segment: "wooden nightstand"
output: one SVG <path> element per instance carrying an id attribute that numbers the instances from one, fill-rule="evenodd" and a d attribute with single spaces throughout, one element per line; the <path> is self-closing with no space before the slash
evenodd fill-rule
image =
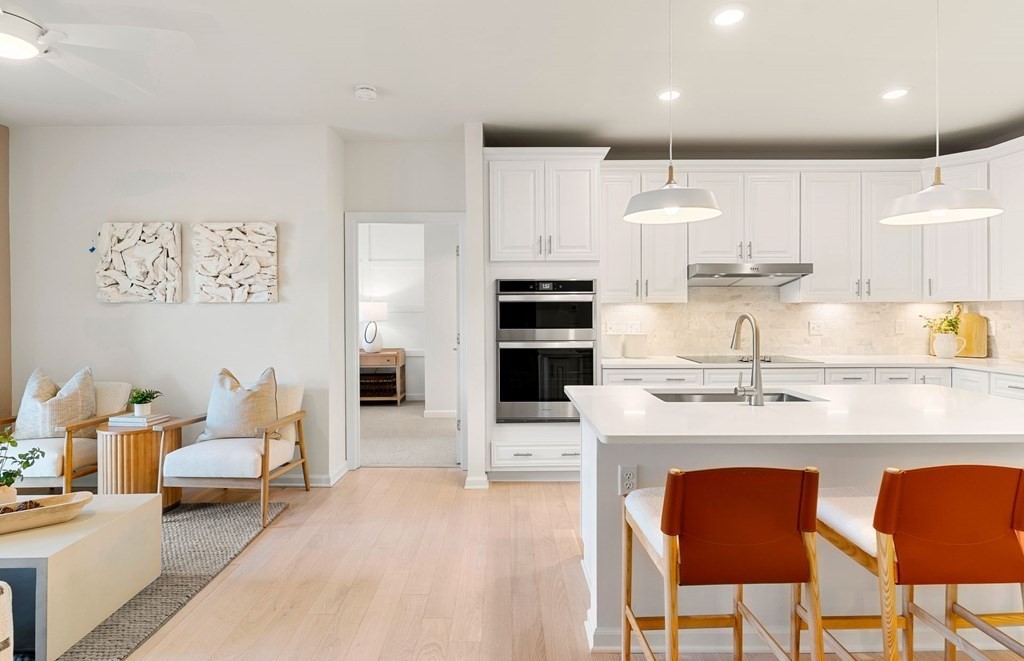
<path id="1" fill-rule="evenodd" d="M 401 348 L 386 348 L 376 353 L 367 353 L 360 350 L 360 402 L 383 401 L 393 401 L 399 406 L 406 397 L 406 351 Z"/>

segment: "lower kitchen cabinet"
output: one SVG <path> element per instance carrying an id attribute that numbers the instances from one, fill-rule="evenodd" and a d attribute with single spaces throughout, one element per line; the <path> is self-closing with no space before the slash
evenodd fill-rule
<path id="1" fill-rule="evenodd" d="M 990 374 L 986 372 L 962 369 L 952 369 L 952 388 L 957 389 L 964 390 L 986 394 L 990 393 Z"/>
<path id="2" fill-rule="evenodd" d="M 874 368 L 826 368 L 824 383 L 828 385 L 869 385 L 875 383 L 875 372 Z"/>
<path id="3" fill-rule="evenodd" d="M 936 385 L 952 387 L 952 370 L 949 368 L 928 368 L 920 369 L 915 369 L 915 382 L 919 384 Z"/>
<path id="4" fill-rule="evenodd" d="M 696 369 L 673 369 L 655 368 L 653 369 L 603 369 L 603 384 L 608 385 L 678 385 L 682 384 L 695 385 L 702 385 L 702 370 Z"/>
<path id="5" fill-rule="evenodd" d="M 1019 399 L 1024 399 L 1024 377 L 1015 375 L 997 374 L 991 374 L 990 394 Z"/>
<path id="6" fill-rule="evenodd" d="M 820 368 L 770 368 L 762 370 L 762 378 L 764 386 L 803 385 L 820 385 L 824 383 L 824 370 Z M 712 369 L 704 370 L 704 386 L 737 386 L 742 378 L 742 384 L 746 386 L 751 385 L 751 368 L 746 368 L 734 369 Z"/>
<path id="7" fill-rule="evenodd" d="M 491 441 L 491 467 L 497 469 L 518 469 L 522 470 L 545 469 L 578 469 L 580 465 L 580 442 L 573 443 L 557 444 L 527 443 L 497 441 Z"/>

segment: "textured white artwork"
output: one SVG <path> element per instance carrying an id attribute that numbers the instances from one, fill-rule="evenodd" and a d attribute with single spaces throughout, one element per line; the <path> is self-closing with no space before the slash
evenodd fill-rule
<path id="1" fill-rule="evenodd" d="M 277 247 L 276 223 L 237 222 L 233 223 L 203 223 L 194 225 L 193 245 L 195 254 L 195 269 L 196 301 L 237 303 L 254 302 L 276 302 L 278 298 Z"/>
<path id="2" fill-rule="evenodd" d="M 101 259 L 96 271 L 97 296 L 100 301 L 112 303 L 147 302 L 181 303 L 181 254 L 180 225 L 169 222 L 140 222 L 136 223 L 105 223 L 101 225 L 97 247 Z"/>

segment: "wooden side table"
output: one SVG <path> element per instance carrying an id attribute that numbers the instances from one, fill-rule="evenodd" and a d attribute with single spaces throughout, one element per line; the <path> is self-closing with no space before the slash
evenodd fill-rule
<path id="1" fill-rule="evenodd" d="M 97 427 L 98 494 L 135 494 L 160 492 L 159 483 L 161 433 L 151 427 L 132 427 L 104 424 Z M 167 487 L 162 490 L 162 504 L 165 511 L 180 504 L 183 490 L 179 487 Z M 166 431 L 164 452 L 169 453 L 181 447 L 181 429 Z M 172 420 L 163 420 L 160 424 L 166 424 Z"/>
<path id="2" fill-rule="evenodd" d="M 361 372 L 360 385 L 360 402 L 385 401 L 394 401 L 398 407 L 406 396 L 406 351 L 402 348 L 385 348 L 376 353 L 367 353 L 360 349 L 359 355 Z"/>

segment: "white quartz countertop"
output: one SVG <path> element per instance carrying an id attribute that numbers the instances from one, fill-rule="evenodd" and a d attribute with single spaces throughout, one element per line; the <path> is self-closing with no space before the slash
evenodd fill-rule
<path id="1" fill-rule="evenodd" d="M 1024 442 L 1024 401 L 931 385 L 816 386 L 768 387 L 766 391 L 808 395 L 821 401 L 768 403 L 760 408 L 743 403 L 672 403 L 659 400 L 650 392 L 723 391 L 713 388 L 618 386 L 568 386 L 565 391 L 580 413 L 583 424 L 591 427 L 603 443 L 664 443 L 721 444 L 905 443 Z"/>
<path id="2" fill-rule="evenodd" d="M 931 356 L 899 355 L 807 355 L 791 354 L 795 357 L 816 361 L 809 363 L 763 363 L 763 369 L 827 367 L 831 368 L 876 366 L 881 367 L 905 367 L 918 368 L 952 367 L 1007 374 L 1024 375 L 1024 363 L 1006 359 L 982 358 L 964 358 L 942 359 Z M 605 358 L 600 362 L 604 369 L 657 369 L 661 368 L 694 369 L 733 369 L 743 367 L 749 368 L 750 363 L 698 363 L 674 356 L 652 356 L 644 358 Z"/>

